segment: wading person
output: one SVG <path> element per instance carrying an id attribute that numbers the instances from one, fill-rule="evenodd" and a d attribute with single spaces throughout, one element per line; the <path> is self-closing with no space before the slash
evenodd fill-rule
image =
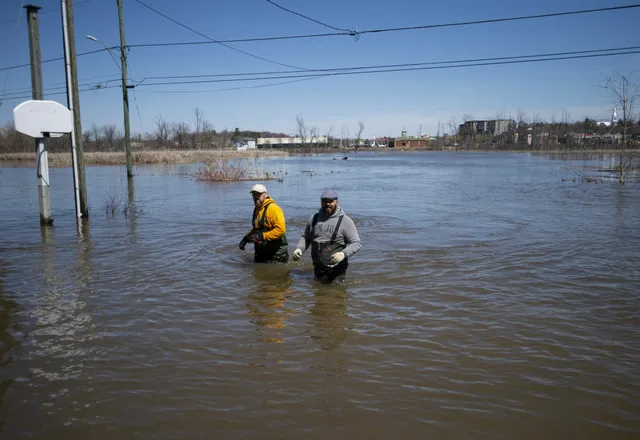
<path id="1" fill-rule="evenodd" d="M 296 248 L 293 253 L 293 259 L 298 261 L 306 249 L 311 245 L 312 251 L 311 255 L 316 278 L 323 282 L 330 283 L 338 277 L 342 278 L 346 273 L 349 257 L 353 256 L 361 247 L 361 241 L 354 223 L 338 204 L 338 195 L 334 190 L 323 191 L 321 198 L 321 209 L 310 218 Z"/>
<path id="2" fill-rule="evenodd" d="M 286 263 L 288 260 L 288 244 L 286 236 L 286 230 L 285 217 L 282 210 L 268 194 L 265 186 L 261 184 L 257 184 L 252 187 L 250 192 L 254 203 L 254 209 L 252 219 L 252 229 L 247 235 L 246 234 L 238 245 L 241 250 L 245 249 L 246 244 L 250 243 L 254 243 L 254 261 L 258 263 L 269 262 L 275 262 Z"/>

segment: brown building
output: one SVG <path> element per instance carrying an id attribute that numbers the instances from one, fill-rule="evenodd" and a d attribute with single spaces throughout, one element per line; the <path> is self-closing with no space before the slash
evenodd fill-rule
<path id="1" fill-rule="evenodd" d="M 389 140 L 389 147 L 402 148 L 429 148 L 429 141 L 427 138 L 417 137 L 407 137 L 405 138 L 397 138 Z"/>

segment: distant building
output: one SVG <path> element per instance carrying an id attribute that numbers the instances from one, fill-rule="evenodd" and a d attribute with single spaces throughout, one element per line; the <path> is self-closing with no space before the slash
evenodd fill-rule
<path id="1" fill-rule="evenodd" d="M 460 133 L 472 134 L 485 133 L 494 136 L 502 134 L 516 127 L 516 123 L 514 120 L 506 119 L 498 119 L 496 120 L 474 120 L 465 122 L 459 126 Z"/>
<path id="2" fill-rule="evenodd" d="M 388 144 L 389 147 L 402 148 L 429 148 L 429 139 L 421 137 L 405 137 L 403 138 L 389 139 Z"/>
<path id="3" fill-rule="evenodd" d="M 391 140 L 387 137 L 376 137 L 372 139 L 367 139 L 364 144 L 370 147 L 388 147 L 389 145 L 389 140 Z"/>
<path id="4" fill-rule="evenodd" d="M 239 151 L 244 151 L 249 150 L 256 149 L 256 140 L 252 138 L 244 137 L 237 137 L 239 138 L 234 138 L 233 141 L 235 148 Z"/>
<path id="5" fill-rule="evenodd" d="M 598 126 L 602 126 L 609 127 L 614 126 L 616 121 L 618 120 L 617 113 L 617 109 L 613 108 L 611 119 L 612 120 L 606 121 L 599 121 L 595 124 Z"/>
<path id="6" fill-rule="evenodd" d="M 327 144 L 328 140 L 327 136 L 319 136 L 315 137 L 308 137 L 303 140 L 302 138 L 298 137 L 265 138 L 257 138 L 257 147 L 262 149 L 263 148 L 274 148 L 291 147 L 297 145 L 320 144 Z"/>

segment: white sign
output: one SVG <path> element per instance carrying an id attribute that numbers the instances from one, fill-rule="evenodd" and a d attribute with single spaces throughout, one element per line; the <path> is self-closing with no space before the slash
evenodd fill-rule
<path id="1" fill-rule="evenodd" d="M 58 137 L 73 130 L 73 124 L 72 113 L 63 105 L 55 101 L 37 100 L 31 100 L 22 103 L 15 107 L 13 111 L 16 131 L 35 138 L 40 138 L 48 136 L 53 137 Z"/>

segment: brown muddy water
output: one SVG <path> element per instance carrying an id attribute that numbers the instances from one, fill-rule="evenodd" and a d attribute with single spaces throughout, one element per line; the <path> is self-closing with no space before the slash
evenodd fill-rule
<path id="1" fill-rule="evenodd" d="M 326 286 L 314 281 L 309 255 L 287 265 L 254 265 L 251 253 L 237 250 L 237 243 L 249 227 L 251 212 L 250 182 L 218 184 L 197 182 L 189 176 L 197 167 L 184 165 L 135 167 L 134 210 L 105 214 L 105 198 L 126 200 L 128 189 L 123 167 L 91 167 L 86 170 L 92 218 L 79 232 L 75 224 L 70 169 L 51 169 L 53 228 L 39 228 L 35 169 L 0 168 L 0 438 L 77 439 L 169 438 L 184 439 L 379 439 L 399 438 L 640 439 L 640 185 L 574 183 L 567 161 L 527 154 L 447 153 L 364 153 L 350 154 L 348 161 L 329 155 L 264 160 L 266 168 L 287 173 L 283 182 L 267 182 L 268 190 L 285 211 L 291 251 L 310 215 L 318 208 L 322 189 L 337 189 L 342 207 L 356 221 L 364 247 L 352 260 L 345 283 Z M 572 160 L 572 167 L 597 167 L 603 160 Z"/>

